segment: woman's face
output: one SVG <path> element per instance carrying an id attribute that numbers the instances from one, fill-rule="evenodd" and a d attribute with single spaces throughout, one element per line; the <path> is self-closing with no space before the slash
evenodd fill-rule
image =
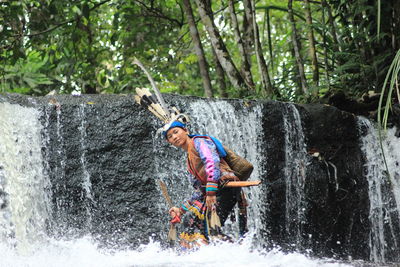
<path id="1" fill-rule="evenodd" d="M 168 131 L 166 137 L 168 142 L 173 145 L 173 146 L 178 147 L 185 149 L 187 148 L 189 138 L 187 134 L 188 134 L 187 129 L 185 129 L 178 127 L 176 127 L 169 130 Z"/>

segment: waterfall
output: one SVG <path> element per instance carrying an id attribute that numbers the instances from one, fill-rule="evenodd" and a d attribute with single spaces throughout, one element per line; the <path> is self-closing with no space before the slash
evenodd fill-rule
<path id="1" fill-rule="evenodd" d="M 293 245 L 301 245 L 302 238 L 301 235 L 303 231 L 302 226 L 305 222 L 305 217 L 304 186 L 306 177 L 305 177 L 308 161 L 304 134 L 302 125 L 300 115 L 296 107 L 292 104 L 288 104 L 285 108 L 286 113 L 284 115 L 285 143 L 285 167 L 284 172 L 286 184 L 286 201 L 285 228 L 288 237 L 292 238 Z"/>
<path id="2" fill-rule="evenodd" d="M 174 205 L 179 205 L 190 196 L 192 189 L 186 178 L 186 155 L 183 150 L 174 148 L 155 132 L 162 124 L 128 96 L 60 96 L 37 98 L 10 95 L 0 97 L 0 266 L 151 266 L 155 261 L 157 266 L 174 266 L 177 261 L 184 266 L 231 266 L 237 264 L 256 266 L 344 266 L 335 259 L 323 260 L 324 256 L 342 259 L 348 255 L 358 259 L 368 260 L 368 240 L 370 247 L 370 260 L 378 263 L 399 261 L 400 205 L 400 143 L 393 128 L 386 133 L 383 144 L 391 180 L 387 178 L 376 130 L 368 120 L 360 118 L 358 122 L 359 133 L 352 116 L 330 108 L 314 105 L 310 108 L 272 101 L 255 101 L 205 99 L 171 96 L 168 100 L 192 118 L 187 128 L 194 134 L 207 134 L 215 137 L 238 154 L 253 163 L 254 170 L 249 180 L 262 180 L 261 186 L 245 188 L 249 203 L 248 216 L 249 235 L 238 244 L 216 244 L 186 255 L 177 255 L 175 251 L 166 248 L 169 223 L 168 206 L 159 189 L 157 180 L 164 179 Z M 334 150 L 334 164 L 311 158 L 306 151 L 306 143 L 329 156 Z M 224 232 L 237 239 L 238 225 L 231 216 L 224 225 Z M 319 131 L 332 121 L 340 125 L 327 135 Z M 339 186 L 354 193 L 342 198 L 337 191 Z M 343 144 L 339 136 L 344 132 L 349 141 Z M 329 163 L 335 173 L 325 172 Z M 338 239 L 351 242 L 333 245 Z M 327 117 L 320 118 L 320 111 L 329 113 Z M 342 144 L 344 148 L 337 153 L 334 149 Z M 333 217 L 320 219 L 322 213 Z M 366 163 L 361 173 L 361 162 Z"/>
<path id="3" fill-rule="evenodd" d="M 0 220 L 0 239 L 2 244 L 8 244 L 16 247 L 20 253 L 29 253 L 34 246 L 44 241 L 46 237 L 46 228 L 49 222 L 50 201 L 49 196 L 50 184 L 48 178 L 45 174 L 41 150 L 42 144 L 41 135 L 42 127 L 39 121 L 40 113 L 36 109 L 19 106 L 6 103 L 0 103 L 0 165 L 0 195 L 1 199 Z"/>
<path id="4" fill-rule="evenodd" d="M 400 144 L 399 140 L 395 135 L 396 128 L 389 129 L 383 139 L 382 144 L 386 160 L 390 174 L 390 181 L 388 178 L 383 155 L 381 150 L 378 132 L 372 123 L 364 117 L 359 117 L 358 122 L 361 133 L 361 149 L 365 157 L 364 175 L 368 180 L 369 187 L 370 213 L 369 217 L 371 225 L 370 238 L 370 259 L 376 262 L 386 262 L 389 256 L 394 253 L 398 254 L 399 249 L 398 236 L 400 217 Z"/>

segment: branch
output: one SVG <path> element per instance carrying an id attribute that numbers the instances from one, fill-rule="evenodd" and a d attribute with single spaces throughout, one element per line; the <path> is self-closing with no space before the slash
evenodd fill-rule
<path id="1" fill-rule="evenodd" d="M 163 14 L 159 9 L 155 8 L 152 6 L 148 7 L 146 4 L 141 1 L 137 0 L 134 1 L 138 3 L 141 5 L 147 10 L 151 13 L 149 16 L 153 16 L 158 18 L 162 18 L 174 23 L 175 23 L 180 27 L 184 26 L 183 25 L 182 22 L 178 21 L 177 19 L 171 18 Z"/>
<path id="2" fill-rule="evenodd" d="M 219 13 L 224 11 L 225 9 L 229 7 L 229 3 L 228 5 L 224 6 L 218 10 L 214 12 L 213 11 L 213 16 Z M 180 42 L 184 36 L 186 36 L 189 32 L 189 30 L 188 30 L 182 34 L 177 40 L 177 42 Z M 199 17 L 196 21 L 195 19 L 195 21 L 196 26 L 198 22 L 202 20 Z M 234 3 L 240 2 L 239 1 L 239 0 L 235 0 Z"/>
<path id="3" fill-rule="evenodd" d="M 184 12 L 181 4 L 177 1 L 176 2 L 180 9 L 181 13 L 181 23 L 180 21 L 181 25 L 184 25 Z"/>

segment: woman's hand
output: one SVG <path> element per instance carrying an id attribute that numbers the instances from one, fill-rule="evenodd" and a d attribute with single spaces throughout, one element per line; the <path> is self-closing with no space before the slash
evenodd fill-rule
<path id="1" fill-rule="evenodd" d="M 216 198 L 216 196 L 206 196 L 206 205 L 209 210 L 211 210 L 215 208 L 215 205 L 217 201 Z"/>
<path id="2" fill-rule="evenodd" d="M 181 212 L 179 208 L 177 207 L 173 207 L 169 209 L 169 213 L 172 219 L 176 218 L 177 215 L 180 219 L 181 215 Z"/>

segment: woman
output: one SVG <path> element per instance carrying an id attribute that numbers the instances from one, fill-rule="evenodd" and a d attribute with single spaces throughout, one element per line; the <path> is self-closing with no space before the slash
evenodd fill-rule
<path id="1" fill-rule="evenodd" d="M 180 235 L 181 240 L 185 240 L 190 243 L 198 238 L 202 238 L 205 243 L 212 237 L 217 236 L 222 236 L 219 226 L 223 226 L 225 221 L 237 202 L 241 200 L 241 190 L 238 188 L 223 188 L 224 181 L 239 180 L 221 155 L 224 155 L 223 146 L 217 139 L 207 136 L 189 135 L 186 125 L 178 121 L 175 121 L 166 127 L 163 133 L 167 141 L 174 146 L 182 149 L 186 151 L 188 156 L 187 161 L 187 165 L 189 173 L 189 179 L 195 190 L 190 199 L 184 202 L 180 208 L 174 206 L 168 211 L 173 219 L 172 223 L 180 222 L 181 216 L 189 211 L 193 213 L 188 219 L 185 215 L 184 225 L 187 230 Z M 186 247 L 192 246 L 186 243 Z M 215 218 L 215 211 L 218 216 Z"/>

